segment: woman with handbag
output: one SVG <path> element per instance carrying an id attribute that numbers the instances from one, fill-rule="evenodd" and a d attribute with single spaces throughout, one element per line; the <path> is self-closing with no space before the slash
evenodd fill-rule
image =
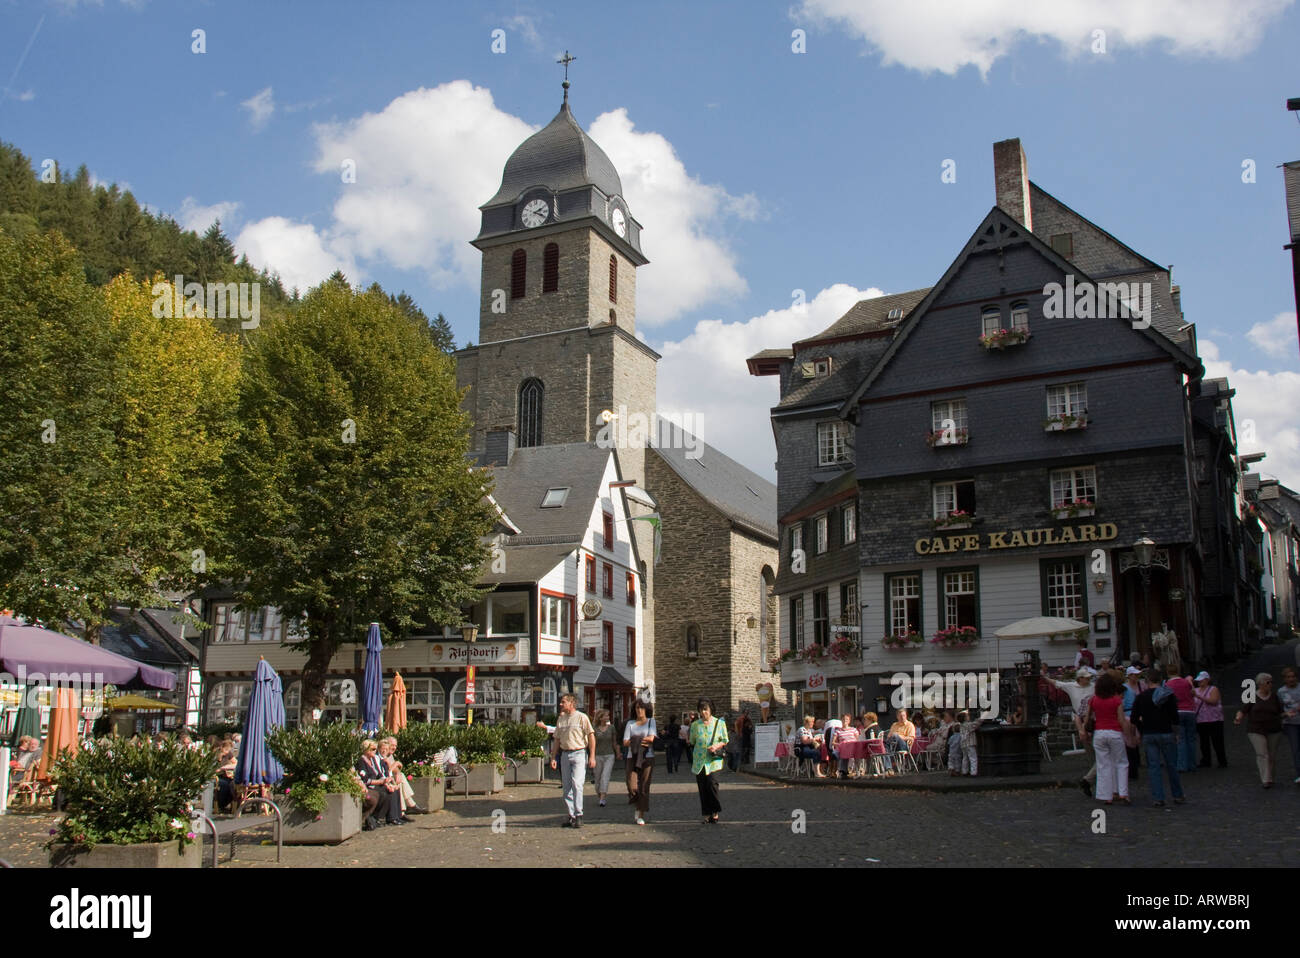
<path id="1" fill-rule="evenodd" d="M 693 750 L 692 772 L 696 775 L 704 823 L 719 823 L 721 806 L 718 796 L 717 774 L 722 770 L 725 751 L 729 738 L 725 724 L 713 715 L 713 704 L 710 698 L 701 698 L 697 706 L 701 715 L 690 727 L 688 741 Z"/>
<path id="2" fill-rule="evenodd" d="M 648 807 L 650 787 L 654 764 L 654 747 L 657 736 L 656 724 L 652 714 L 652 707 L 639 699 L 634 705 L 634 716 L 624 729 L 623 747 L 626 766 L 626 778 L 630 804 L 635 804 L 637 808 L 635 820 L 637 825 L 644 825 Z"/>

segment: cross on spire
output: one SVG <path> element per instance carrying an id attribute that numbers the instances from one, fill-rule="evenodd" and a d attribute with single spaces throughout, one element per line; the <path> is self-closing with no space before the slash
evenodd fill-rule
<path id="1" fill-rule="evenodd" d="M 571 56 L 566 49 L 563 57 L 555 61 L 564 66 L 564 79 L 562 86 L 564 93 L 563 103 L 567 106 L 568 98 L 568 92 L 570 85 L 568 78 L 568 72 L 569 64 L 578 58 Z"/>

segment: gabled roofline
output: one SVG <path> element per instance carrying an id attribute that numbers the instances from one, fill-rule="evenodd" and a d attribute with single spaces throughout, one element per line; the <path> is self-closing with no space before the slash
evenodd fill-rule
<path id="1" fill-rule="evenodd" d="M 1001 223 L 1016 229 L 1025 242 L 1064 272 L 1076 275 L 1076 286 L 1079 281 L 1095 283 L 1092 277 L 1058 254 L 1046 243 L 995 204 L 982 220 L 939 281 L 903 321 L 895 338 L 851 395 L 839 407 L 838 414 L 841 419 L 850 418 L 866 391 L 873 385 L 968 258 L 974 253 L 979 240 L 988 227 Z M 1203 375 L 1204 369 L 1198 358 L 1187 353 L 1150 326 L 1135 330 L 1165 352 L 1193 378 Z M 1131 322 L 1117 317 L 1116 321 Z M 1155 270 L 1165 269 L 1157 265 Z"/>
<path id="2" fill-rule="evenodd" d="M 1149 258 L 1138 252 L 1120 240 L 1111 233 L 1086 217 L 1037 184 L 1030 180 L 1029 185 L 1039 191 L 1072 214 L 1076 216 L 1111 240 L 1122 249 L 1148 264 L 1150 268 L 1162 271 L 1167 271 L 1167 267 L 1153 262 Z"/>

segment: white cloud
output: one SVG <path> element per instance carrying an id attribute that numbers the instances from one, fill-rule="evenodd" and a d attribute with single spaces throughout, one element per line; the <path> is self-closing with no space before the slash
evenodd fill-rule
<path id="1" fill-rule="evenodd" d="M 273 96 L 272 87 L 267 87 L 248 99 L 241 102 L 240 107 L 249 111 L 251 127 L 256 131 L 263 128 L 274 113 L 275 107 Z"/>
<path id="2" fill-rule="evenodd" d="M 658 366 L 657 406 L 665 415 L 688 413 L 695 415 L 699 436 L 758 473 L 774 481 L 776 452 L 767 412 L 780 400 L 776 377 L 751 377 L 744 360 L 765 348 L 785 348 L 830 326 L 861 299 L 882 295 L 880 289 L 859 290 L 847 284 L 836 284 L 820 292 L 803 306 L 775 309 L 743 322 L 702 321 L 682 340 L 665 342 L 658 350 L 663 357 Z"/>
<path id="3" fill-rule="evenodd" d="M 751 194 L 732 196 L 722 186 L 705 184 L 689 174 L 669 141 L 659 133 L 636 131 L 624 108 L 600 115 L 589 129 L 591 137 L 605 150 L 619 172 L 627 202 L 634 216 L 643 223 L 642 249 L 651 262 L 637 273 L 637 319 L 648 325 L 670 321 L 688 311 L 746 294 L 748 286 L 737 270 L 735 255 L 717 231 L 719 217 L 728 215 L 753 220 L 759 215 L 758 199 Z"/>
<path id="4" fill-rule="evenodd" d="M 1296 358 L 1298 342 L 1296 314 L 1292 312 L 1278 313 L 1271 321 L 1255 323 L 1247 333 L 1247 338 L 1262 351 L 1271 356 Z"/>
<path id="5" fill-rule="evenodd" d="M 507 157 L 535 128 L 496 108 L 490 91 L 462 80 L 403 94 L 381 110 L 345 123 L 317 125 L 318 154 L 315 170 L 340 178 L 340 195 L 334 207 L 332 232 L 338 244 L 360 258 L 380 258 L 402 269 L 426 269 L 435 285 L 479 281 L 480 254 L 466 243 L 480 231 L 480 215 L 476 207 L 496 193 Z M 344 161 L 355 163 L 355 183 L 341 183 Z"/>
<path id="6" fill-rule="evenodd" d="M 209 205 L 201 205 L 192 197 L 186 196 L 175 219 L 183 229 L 193 231 L 201 235 L 217 220 L 221 220 L 223 230 L 228 236 L 231 229 L 237 222 L 235 215 L 241 204 L 236 201 L 221 202 Z"/>
<path id="7" fill-rule="evenodd" d="M 247 255 L 253 265 L 279 274 L 286 290 L 297 288 L 304 293 L 324 280 L 336 269 L 341 269 L 354 287 L 364 280 L 355 262 L 346 251 L 340 251 L 311 224 L 295 223 L 283 217 L 270 217 L 248 224 L 234 241 L 237 251 Z"/>
<path id="8" fill-rule="evenodd" d="M 1300 426 L 1296 419 L 1296 410 L 1300 408 L 1300 372 L 1251 371 L 1234 368 L 1230 362 L 1219 358 L 1219 350 L 1213 342 L 1201 339 L 1198 344 L 1207 378 L 1227 377 L 1236 394 L 1232 401 L 1239 442 L 1238 453 L 1265 452 L 1268 457 L 1252 468 L 1262 474 L 1275 476 L 1291 488 L 1300 488 Z"/>
<path id="9" fill-rule="evenodd" d="M 1293 0 L 1051 0 L 1045 3 L 1016 0 L 910 0 L 805 0 L 791 15 L 795 23 L 838 24 L 882 54 L 885 65 L 896 63 L 925 72 L 938 71 L 951 74 L 970 64 L 986 74 L 995 61 L 1026 40 L 1055 40 L 1067 55 L 1092 53 L 1095 30 L 1104 30 L 1108 56 L 1119 47 L 1162 43 L 1175 55 L 1238 57 L 1250 51 L 1277 17 Z"/>
<path id="10" fill-rule="evenodd" d="M 526 41 L 534 47 L 540 46 L 541 37 L 537 27 L 537 19 L 525 14 L 518 14 L 505 20 L 506 27 L 521 33 Z"/>

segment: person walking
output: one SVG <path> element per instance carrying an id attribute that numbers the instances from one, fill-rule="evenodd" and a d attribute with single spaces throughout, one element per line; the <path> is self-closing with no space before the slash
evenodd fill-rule
<path id="1" fill-rule="evenodd" d="M 1240 725 L 1244 717 L 1247 721 L 1248 738 L 1254 750 L 1262 785 L 1266 789 L 1273 787 L 1278 751 L 1282 741 L 1282 720 L 1284 716 L 1284 708 L 1278 695 L 1274 692 L 1271 674 L 1261 672 L 1256 677 L 1256 694 L 1254 703 L 1244 703 L 1235 718 L 1234 723 Z"/>
<path id="2" fill-rule="evenodd" d="M 563 827 L 581 828 L 583 807 L 583 790 L 587 768 L 595 769 L 596 735 L 589 718 L 577 709 L 576 696 L 567 692 L 559 701 L 560 714 L 556 723 L 554 736 L 555 748 L 550 765 L 552 769 L 560 768 L 567 819 Z"/>
<path id="3" fill-rule="evenodd" d="M 1123 709 L 1125 717 L 1130 723 L 1124 735 L 1129 768 L 1127 773 L 1131 782 L 1138 777 L 1140 742 L 1136 728 L 1132 724 L 1132 708 L 1143 688 L 1141 682 L 1141 670 L 1134 666 L 1129 666 L 1126 670 L 1122 691 Z"/>
<path id="4" fill-rule="evenodd" d="M 711 699 L 701 698 L 697 704 L 700 717 L 690 725 L 688 741 L 692 748 L 692 772 L 696 776 L 704 822 L 715 824 L 720 820 L 721 805 L 718 796 L 717 774 L 721 773 L 728 735 L 725 723 L 713 716 L 713 704 Z"/>
<path id="5" fill-rule="evenodd" d="M 618 751 L 616 730 L 613 724 L 608 710 L 601 709 L 595 712 L 596 758 L 595 772 L 593 777 L 600 807 L 605 807 L 613 765 Z"/>
<path id="6" fill-rule="evenodd" d="M 1296 668 L 1288 666 L 1283 669 L 1283 684 L 1278 690 L 1278 695 L 1283 707 L 1283 715 L 1282 728 L 1291 749 L 1293 765 L 1296 775 L 1294 784 L 1300 785 L 1300 683 Z"/>
<path id="7" fill-rule="evenodd" d="M 1154 807 L 1165 807 L 1164 776 L 1168 776 L 1174 804 L 1183 804 L 1185 799 L 1177 767 L 1177 752 L 1174 733 L 1178 726 L 1177 706 L 1173 693 L 1161 684 L 1162 675 L 1152 668 L 1145 674 L 1149 687 L 1138 696 L 1133 708 L 1133 720 L 1141 735 L 1146 753 L 1149 776 L 1149 785 Z"/>
<path id="8" fill-rule="evenodd" d="M 1096 798 L 1110 806 L 1117 790 L 1119 799 L 1123 804 L 1131 804 L 1129 797 L 1128 759 L 1125 747 L 1124 734 L 1130 722 L 1123 714 L 1123 700 L 1119 685 L 1110 673 L 1104 673 L 1097 681 L 1094 694 L 1088 701 L 1087 709 L 1094 721 L 1093 744 L 1097 767 Z"/>
<path id="9" fill-rule="evenodd" d="M 1221 693 L 1219 689 L 1211 684 L 1211 676 L 1207 671 L 1201 671 L 1195 678 L 1196 687 L 1193 693 L 1197 703 L 1195 717 L 1200 746 L 1200 758 L 1199 767 L 1211 767 L 1211 745 L 1216 755 L 1219 769 L 1227 767 L 1225 752 L 1224 721 Z"/>
<path id="10" fill-rule="evenodd" d="M 1175 696 L 1179 717 L 1178 766 L 1179 773 L 1195 771 L 1197 766 L 1196 753 L 1197 730 L 1196 723 L 1196 713 L 1197 703 L 1194 693 L 1194 685 L 1191 679 L 1178 675 L 1176 671 L 1169 671 L 1166 686 Z"/>
<path id="11" fill-rule="evenodd" d="M 677 720 L 676 714 L 670 716 L 665 729 L 664 740 L 668 774 L 675 772 L 681 759 L 682 743 L 681 735 L 682 729 Z"/>
<path id="12" fill-rule="evenodd" d="M 622 745 L 626 764 L 626 778 L 630 804 L 636 804 L 635 821 L 637 825 L 645 825 L 645 817 L 648 812 L 649 796 L 654 764 L 654 748 L 657 736 L 657 727 L 653 715 L 653 707 L 639 700 L 633 706 L 633 717 L 625 728 Z"/>

